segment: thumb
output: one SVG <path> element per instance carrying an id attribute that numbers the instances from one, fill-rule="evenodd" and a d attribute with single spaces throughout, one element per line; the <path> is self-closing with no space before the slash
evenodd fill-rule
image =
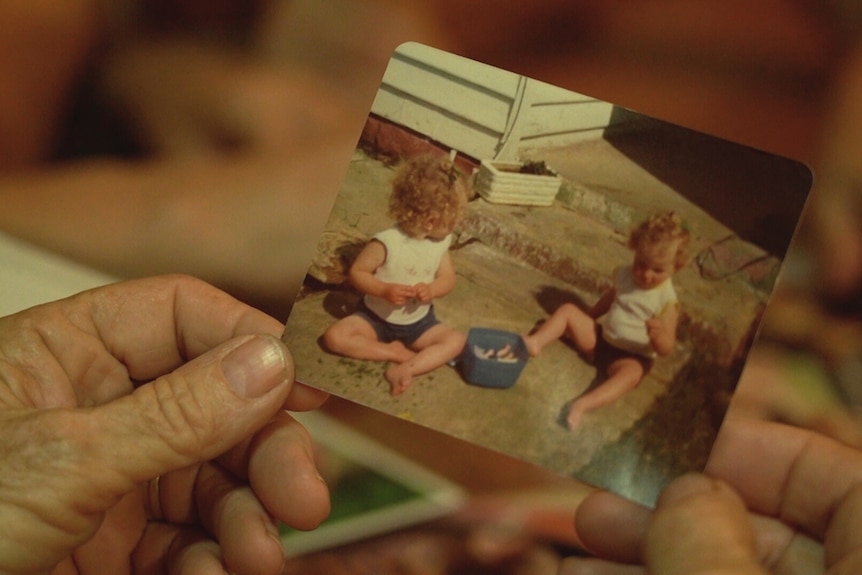
<path id="1" fill-rule="evenodd" d="M 138 388 L 134 393 L 93 411 L 104 439 L 95 443 L 101 450 L 97 457 L 103 469 L 113 470 L 122 478 L 138 483 L 165 473 L 214 458 L 259 430 L 284 404 L 293 382 L 294 368 L 291 356 L 282 342 L 271 336 L 246 336 L 232 340 L 185 364 L 174 371 Z"/>
<path id="2" fill-rule="evenodd" d="M 714 575 L 763 575 L 767 573 L 759 564 L 756 554 L 755 539 L 745 505 L 739 496 L 726 483 L 699 475 L 690 474 L 677 479 L 660 496 L 653 518 L 648 528 L 645 547 L 645 559 L 649 573 L 668 575 L 695 575 L 707 573 Z"/>

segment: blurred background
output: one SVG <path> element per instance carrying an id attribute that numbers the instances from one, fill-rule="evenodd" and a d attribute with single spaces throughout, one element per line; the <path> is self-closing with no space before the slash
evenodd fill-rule
<path id="1" fill-rule="evenodd" d="M 862 397 L 862 220 L 862 52 L 857 41 L 862 8 L 848 0 L 683 1 L 501 0 L 492 5 L 476 0 L 4 0 L 0 12 L 0 231 L 116 278 L 171 272 L 193 273 L 284 320 L 301 281 L 392 51 L 405 40 L 422 42 L 690 128 L 805 162 L 815 173 L 815 187 L 731 409 L 740 413 L 817 429 L 855 446 L 862 446 L 858 412 Z M 476 538 L 453 537 L 465 524 L 399 534 L 342 553 L 404 548 L 404 537 L 414 537 L 420 551 L 445 557 L 437 572 L 454 572 L 452 565 L 476 562 L 491 566 L 501 556 L 522 558 L 506 566 L 505 571 L 545 573 L 558 555 L 576 551 L 571 525 L 572 510 L 584 489 L 545 472 L 333 399 L 327 411 L 467 487 L 478 499 L 462 518 Z M 376 572 L 411 572 L 413 559 L 394 553 L 371 553 L 380 563 Z M 319 557 L 303 560 L 306 574 L 326 563 Z"/>

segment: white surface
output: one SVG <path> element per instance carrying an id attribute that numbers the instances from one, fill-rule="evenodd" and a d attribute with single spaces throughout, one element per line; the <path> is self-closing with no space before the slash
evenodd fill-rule
<path id="1" fill-rule="evenodd" d="M 469 156 L 480 159 L 517 160 L 523 148 L 541 148 L 563 146 L 600 137 L 610 122 L 614 108 L 612 104 L 421 44 L 410 42 L 399 46 L 389 63 L 372 106 L 373 113 L 394 123 L 406 127 Z"/>
<path id="2" fill-rule="evenodd" d="M 36 305 L 66 297 L 90 288 L 116 281 L 113 277 L 91 269 L 52 253 L 7 235 L 0 233 L 0 316 L 5 316 Z"/>

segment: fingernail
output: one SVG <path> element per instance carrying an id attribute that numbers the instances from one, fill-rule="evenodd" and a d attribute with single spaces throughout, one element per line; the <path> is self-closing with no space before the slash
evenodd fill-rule
<path id="1" fill-rule="evenodd" d="M 223 359 L 221 364 L 222 370 L 228 383 L 240 397 L 255 398 L 263 395 L 285 381 L 287 376 L 285 355 L 281 346 L 273 337 L 255 337 L 236 348 Z"/>

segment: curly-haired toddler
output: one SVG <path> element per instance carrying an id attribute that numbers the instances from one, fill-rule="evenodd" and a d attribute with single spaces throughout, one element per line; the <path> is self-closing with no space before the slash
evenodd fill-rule
<path id="1" fill-rule="evenodd" d="M 523 337 L 531 356 L 536 356 L 550 342 L 567 335 L 578 351 L 594 363 L 606 379 L 571 402 L 565 419 L 570 429 L 577 427 L 586 412 L 612 403 L 636 387 L 651 367 L 654 357 L 671 354 L 675 346 L 678 319 L 680 314 L 677 296 L 671 278 L 685 263 L 690 233 L 679 214 L 670 211 L 652 215 L 632 231 L 629 238 L 629 246 L 634 252 L 633 264 L 615 269 L 612 285 L 591 309 L 585 311 L 571 303 L 563 304 L 534 332 Z"/>
<path id="2" fill-rule="evenodd" d="M 362 250 L 350 270 L 350 282 L 363 296 L 359 310 L 331 325 L 323 335 L 324 344 L 330 351 L 352 358 L 394 362 L 384 373 L 392 395 L 401 395 L 412 383 L 414 376 L 431 371 L 457 357 L 465 345 L 465 335 L 439 322 L 432 302 L 454 290 L 456 276 L 449 251 L 453 231 L 460 218 L 467 196 L 466 182 L 450 160 L 444 157 L 420 156 L 406 162 L 395 177 L 389 201 L 389 215 L 397 222 L 395 226 L 376 234 Z"/>

